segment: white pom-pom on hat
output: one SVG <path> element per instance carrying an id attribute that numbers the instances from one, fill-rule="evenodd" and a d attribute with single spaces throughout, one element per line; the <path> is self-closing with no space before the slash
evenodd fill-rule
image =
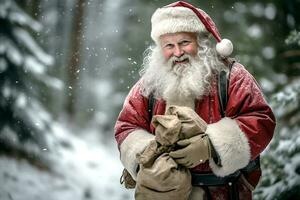
<path id="1" fill-rule="evenodd" d="M 223 39 L 218 43 L 216 45 L 216 50 L 219 55 L 223 57 L 227 57 L 230 56 L 233 51 L 233 46 L 232 42 L 228 39 Z"/>
<path id="2" fill-rule="evenodd" d="M 152 39 L 157 43 L 160 36 L 167 33 L 184 32 L 210 32 L 217 41 L 216 50 L 219 55 L 224 58 L 230 56 L 233 51 L 233 45 L 231 41 L 227 39 L 222 39 L 220 34 L 215 24 L 208 14 L 201 10 L 186 2 L 182 1 L 178 1 L 170 4 L 161 8 L 157 9 L 152 16 L 151 22 L 152 26 L 151 35 Z"/>

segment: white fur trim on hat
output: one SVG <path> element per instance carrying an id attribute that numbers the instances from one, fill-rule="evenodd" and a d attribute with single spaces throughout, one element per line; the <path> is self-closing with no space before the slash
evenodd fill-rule
<path id="1" fill-rule="evenodd" d="M 250 147 L 246 136 L 239 127 L 236 121 L 232 119 L 226 117 L 215 123 L 211 124 L 207 126 L 206 134 L 207 133 L 215 149 L 220 157 L 222 166 L 218 166 L 211 158 L 209 164 L 212 170 L 216 175 L 222 177 L 234 173 L 235 171 L 244 167 L 249 163 L 251 155 L 250 151 Z"/>
<path id="2" fill-rule="evenodd" d="M 232 54 L 233 49 L 233 45 L 231 41 L 227 39 L 223 39 L 218 43 L 216 45 L 216 50 L 219 55 L 223 57 L 227 57 Z"/>
<path id="3" fill-rule="evenodd" d="M 151 140 L 154 140 L 155 136 L 151 134 L 145 130 L 142 129 L 138 129 L 130 133 L 121 144 L 120 147 L 120 158 L 122 163 L 129 173 L 130 173 L 134 180 L 136 180 L 138 163 L 137 162 L 136 156 L 138 153 L 142 153 L 146 147 L 147 147 Z"/>
<path id="4" fill-rule="evenodd" d="M 158 8 L 154 13 L 152 16 L 151 21 L 152 25 L 151 34 L 152 39 L 156 42 L 158 42 L 160 36 L 164 34 L 170 33 L 183 32 L 193 32 L 198 33 L 203 32 L 207 32 L 206 28 L 204 26 L 200 20 L 192 10 L 188 8 L 182 7 L 166 7 L 162 8 Z"/>

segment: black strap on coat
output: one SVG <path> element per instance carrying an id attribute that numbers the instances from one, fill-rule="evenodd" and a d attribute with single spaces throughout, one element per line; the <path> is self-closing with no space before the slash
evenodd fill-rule
<path id="1" fill-rule="evenodd" d="M 154 113 L 155 99 L 153 93 L 150 93 L 149 97 L 148 98 L 148 106 L 149 122 L 149 127 L 152 119 L 153 114 L 154 115 L 153 111 Z"/>
<path id="2" fill-rule="evenodd" d="M 223 70 L 219 73 L 218 82 L 218 94 L 220 107 L 220 111 L 222 118 L 225 117 L 225 113 L 228 100 L 228 89 L 230 77 L 231 69 L 235 61 L 233 61 L 228 64 L 228 73 L 224 70 Z"/>

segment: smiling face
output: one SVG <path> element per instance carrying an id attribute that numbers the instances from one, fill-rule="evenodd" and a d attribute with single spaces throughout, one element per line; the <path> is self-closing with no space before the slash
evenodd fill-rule
<path id="1" fill-rule="evenodd" d="M 176 33 L 171 33 L 160 36 L 160 43 L 162 51 L 164 57 L 167 62 L 170 60 L 172 61 L 172 67 L 178 64 L 186 64 L 190 63 L 190 58 L 188 57 L 194 57 L 197 55 L 198 49 L 197 41 L 197 37 L 196 33 L 184 32 L 180 32 Z"/>
<path id="2" fill-rule="evenodd" d="M 204 34 L 181 32 L 182 33 L 171 34 L 167 34 L 160 36 L 159 41 L 157 41 L 155 46 L 150 46 L 145 53 L 143 67 L 141 71 L 142 79 L 142 94 L 145 96 L 149 96 L 154 91 L 155 97 L 162 98 L 166 100 L 175 99 L 181 99 L 182 103 L 186 99 L 190 99 L 201 98 L 211 91 L 211 81 L 215 72 L 228 68 L 219 59 L 216 53 L 208 35 Z"/>

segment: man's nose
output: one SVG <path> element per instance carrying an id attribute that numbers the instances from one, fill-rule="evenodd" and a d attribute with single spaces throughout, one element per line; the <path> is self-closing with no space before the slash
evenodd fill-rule
<path id="1" fill-rule="evenodd" d="M 183 49 L 179 46 L 175 46 L 174 52 L 174 56 L 179 57 L 181 57 L 184 53 Z"/>

